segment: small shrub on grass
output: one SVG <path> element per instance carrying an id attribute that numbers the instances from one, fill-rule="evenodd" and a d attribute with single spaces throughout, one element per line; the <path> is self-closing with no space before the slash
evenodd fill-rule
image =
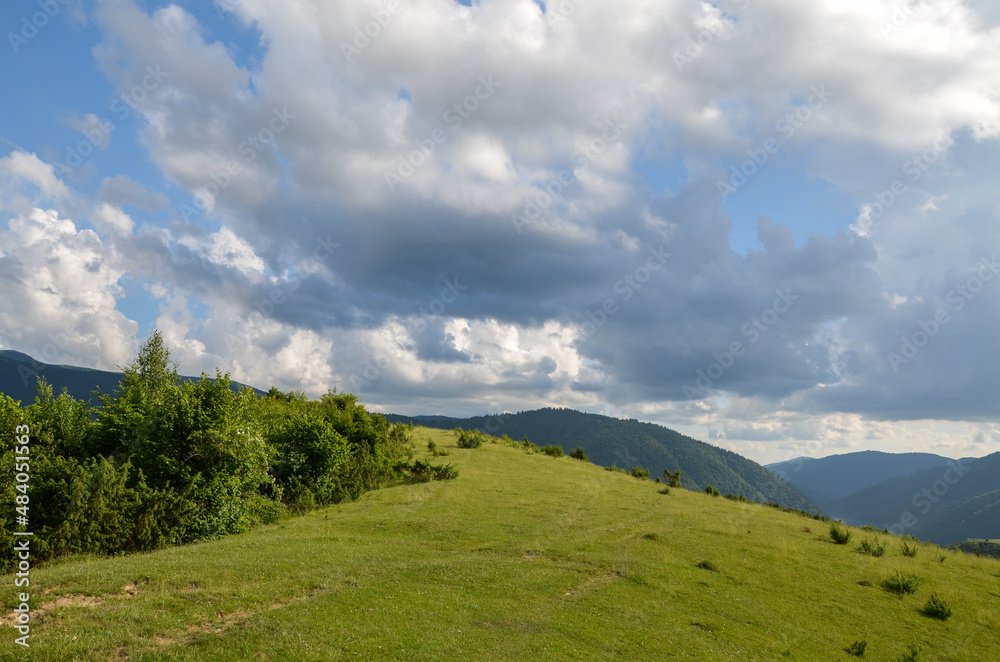
<path id="1" fill-rule="evenodd" d="M 713 562 L 706 560 L 702 560 L 697 563 L 696 567 L 707 570 L 715 572 L 719 572 L 718 568 Z"/>
<path id="2" fill-rule="evenodd" d="M 448 451 L 439 448 L 436 443 L 432 440 L 428 440 L 427 448 L 433 457 L 446 456 L 450 454 Z"/>
<path id="3" fill-rule="evenodd" d="M 877 539 L 871 539 L 865 538 L 860 544 L 858 550 L 860 552 L 875 557 L 880 557 L 884 555 L 886 550 L 886 545 Z"/>
<path id="4" fill-rule="evenodd" d="M 939 558 L 939 562 L 943 564 L 944 563 L 946 559 L 946 555 L 942 554 L 941 554 Z"/>
<path id="5" fill-rule="evenodd" d="M 657 541 L 661 538 L 660 537 L 657 533 L 653 532 L 655 533 L 648 533 L 643 536 L 644 539 L 652 541 Z"/>
<path id="6" fill-rule="evenodd" d="M 952 613 L 952 608 L 947 602 L 940 598 L 936 594 L 932 594 L 927 602 L 921 612 L 925 615 L 929 617 L 944 621 L 951 617 Z"/>
<path id="7" fill-rule="evenodd" d="M 642 479 L 648 479 L 650 476 L 650 472 L 641 467 L 637 466 L 631 469 L 630 474 L 634 477 Z"/>
<path id="8" fill-rule="evenodd" d="M 867 640 L 862 639 L 854 642 L 847 648 L 845 650 L 848 654 L 856 657 L 863 658 L 865 654 L 868 644 Z"/>
<path id="9" fill-rule="evenodd" d="M 664 470 L 664 476 L 667 483 L 669 487 L 682 487 L 681 482 L 681 470 L 679 469 L 675 472 L 671 472 L 665 469 Z"/>
<path id="10" fill-rule="evenodd" d="M 832 522 L 830 529 L 830 536 L 834 543 L 840 545 L 844 545 L 850 542 L 852 536 L 851 532 L 842 527 L 839 522 Z"/>
<path id="11" fill-rule="evenodd" d="M 578 447 L 572 451 L 571 450 L 570 456 L 571 458 L 583 461 L 588 461 L 589 459 L 585 451 L 582 447 Z"/>
<path id="12" fill-rule="evenodd" d="M 875 532 L 876 530 L 874 526 L 870 525 L 864 525 L 861 529 L 867 532 Z"/>
<path id="13" fill-rule="evenodd" d="M 539 453 L 542 449 L 537 445 L 530 441 L 525 435 L 520 443 L 521 448 L 526 452 L 530 454 L 533 453 Z"/>
<path id="14" fill-rule="evenodd" d="M 558 445 L 547 445 L 541 448 L 541 450 L 543 453 L 552 457 L 562 457 L 564 454 L 563 448 Z"/>
<path id="15" fill-rule="evenodd" d="M 716 497 L 721 496 L 721 492 L 713 486 L 709 484 L 705 490 L 706 494 Z"/>
<path id="16" fill-rule="evenodd" d="M 916 545 L 910 545 L 906 540 L 902 540 L 900 546 L 901 552 L 904 556 L 913 558 L 917 556 L 918 549 Z"/>
<path id="17" fill-rule="evenodd" d="M 668 495 L 670 494 L 670 489 L 668 486 L 664 486 L 663 488 L 659 490 L 659 494 Z"/>
<path id="18" fill-rule="evenodd" d="M 887 591 L 902 597 L 903 595 L 915 593 L 921 582 L 916 576 L 904 576 L 901 572 L 897 571 L 894 575 L 889 577 L 882 581 L 882 588 Z"/>
<path id="19" fill-rule="evenodd" d="M 910 645 L 908 652 L 901 657 L 899 662 L 918 662 L 922 649 L 919 647 L 914 645 Z"/>
<path id="20" fill-rule="evenodd" d="M 623 468 L 613 465 L 611 466 L 606 466 L 603 468 L 607 471 L 617 472 L 622 473 L 628 473 Z"/>
<path id="21" fill-rule="evenodd" d="M 454 430 L 458 435 L 457 447 L 462 448 L 480 448 L 487 438 L 481 431 L 473 429 L 469 430 L 464 430 L 459 427 Z"/>
<path id="22" fill-rule="evenodd" d="M 743 502 L 748 502 L 748 499 L 742 495 L 737 495 L 730 493 L 725 495 L 724 499 L 725 498 L 729 500 Z"/>

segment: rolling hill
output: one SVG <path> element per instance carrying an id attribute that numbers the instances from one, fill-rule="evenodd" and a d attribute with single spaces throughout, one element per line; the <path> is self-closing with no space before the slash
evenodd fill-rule
<path id="1" fill-rule="evenodd" d="M 952 459 L 929 453 L 906 453 L 898 454 L 875 451 L 864 451 L 818 458 L 799 458 L 764 466 L 780 476 L 822 508 L 826 507 L 829 503 L 874 486 L 888 479 L 939 467 L 945 467 Z"/>
<path id="2" fill-rule="evenodd" d="M 122 660 L 223 662 L 253 660 L 412 660 L 443 661 L 600 660 L 821 661 L 858 659 L 845 652 L 857 642 L 867 641 L 867 659 L 896 661 L 919 649 L 919 660 L 994 660 L 1000 643 L 1000 562 L 920 543 L 913 558 L 904 556 L 892 537 L 875 535 L 890 544 L 880 558 L 859 553 L 855 545 L 833 545 L 822 522 L 762 506 L 676 489 L 660 494 L 659 486 L 566 457 L 553 458 L 498 444 L 459 450 L 453 433 L 419 427 L 414 441 L 434 440 L 460 472 L 456 480 L 397 486 L 367 493 L 358 499 L 219 540 L 119 558 L 73 557 L 31 570 L 31 650 L 14 645 L 10 611 L 2 617 L 8 636 L 0 645 L 0 659 L 48 662 Z M 881 587 L 897 571 L 920 580 L 916 593 L 898 596 Z M 921 613 L 932 593 L 954 609 L 946 622 Z M 7 577 L 0 598 L 13 609 L 18 591 Z"/>
<path id="3" fill-rule="evenodd" d="M 984 539 L 997 538 L 1000 533 L 1000 452 L 979 459 L 962 461 L 886 480 L 874 486 L 829 503 L 826 509 L 829 515 L 853 524 L 869 524 L 911 534 L 919 538 L 940 544 L 954 543 L 970 538 Z"/>
<path id="4" fill-rule="evenodd" d="M 545 408 L 526 412 L 459 419 L 440 416 L 416 416 L 386 415 L 393 422 L 411 422 L 441 429 L 478 429 L 495 436 L 506 435 L 518 441 L 524 437 L 540 445 L 560 445 L 568 452 L 577 447 L 583 447 L 592 462 L 604 466 L 617 466 L 625 469 L 640 466 L 650 471 L 653 477 L 662 477 L 664 469 L 672 471 L 681 469 L 683 486 L 701 491 L 711 484 L 724 494 L 742 495 L 751 500 L 778 503 L 784 506 L 819 513 L 819 508 L 796 490 L 760 465 L 733 452 L 710 445 L 656 424 L 618 419 L 566 409 Z"/>

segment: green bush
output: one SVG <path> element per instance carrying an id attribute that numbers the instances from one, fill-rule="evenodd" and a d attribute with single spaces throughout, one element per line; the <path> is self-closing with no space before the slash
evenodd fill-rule
<path id="1" fill-rule="evenodd" d="M 667 495 L 671 494 L 669 486 L 664 486 L 663 488 L 659 490 L 659 494 Z"/>
<path id="2" fill-rule="evenodd" d="M 541 450 L 543 453 L 552 457 L 562 457 L 564 454 L 563 448 L 558 445 L 547 445 L 541 448 Z"/>
<path id="3" fill-rule="evenodd" d="M 875 557 L 880 557 L 884 555 L 886 550 L 886 545 L 877 539 L 871 539 L 865 538 L 860 544 L 858 550 L 860 552 Z"/>
<path id="4" fill-rule="evenodd" d="M 453 430 L 458 436 L 457 446 L 460 448 L 465 448 L 469 449 L 480 448 L 486 440 L 486 436 L 480 430 L 464 430 L 460 427 Z"/>
<path id="5" fill-rule="evenodd" d="M 641 467 L 637 466 L 631 469 L 630 474 L 634 477 L 642 479 L 648 479 L 650 476 L 650 472 Z"/>
<path id="6" fill-rule="evenodd" d="M 906 540 L 902 540 L 900 546 L 901 552 L 904 556 L 914 558 L 918 552 L 918 548 L 915 544 L 911 546 Z"/>
<path id="7" fill-rule="evenodd" d="M 675 472 L 670 472 L 664 468 L 664 476 L 669 487 L 676 487 L 678 488 L 682 487 L 681 482 L 681 470 L 679 469 Z"/>
<path id="8" fill-rule="evenodd" d="M 903 595 L 915 593 L 922 582 L 915 576 L 904 576 L 898 569 L 895 574 L 882 581 L 881 585 L 884 590 L 902 597 Z"/>
<path id="9" fill-rule="evenodd" d="M 848 647 L 845 650 L 848 654 L 856 657 L 863 658 L 865 654 L 868 644 L 867 640 L 862 639 L 854 642 Z"/>
<path id="10" fill-rule="evenodd" d="M 526 452 L 530 454 L 537 453 L 541 453 L 541 448 L 537 445 L 529 441 L 526 435 L 521 442 L 519 442 L 520 447 Z"/>
<path id="11" fill-rule="evenodd" d="M 910 644 L 908 652 L 901 657 L 899 662 L 919 662 L 919 658 L 922 650 L 919 646 L 911 645 Z"/>
<path id="12" fill-rule="evenodd" d="M 710 484 L 706 486 L 705 493 L 715 497 L 721 496 L 721 492 Z"/>
<path id="13" fill-rule="evenodd" d="M 832 522 L 830 529 L 830 536 L 834 543 L 840 545 L 844 545 L 850 542 L 852 535 L 850 531 L 842 527 L 839 522 Z"/>
<path id="14" fill-rule="evenodd" d="M 578 447 L 570 452 L 570 457 L 576 459 L 583 461 L 588 461 L 589 459 L 588 455 L 582 447 Z"/>
<path id="15" fill-rule="evenodd" d="M 940 598 L 936 594 L 932 594 L 922 610 L 923 615 L 944 621 L 951 617 L 952 613 L 952 608 L 947 602 Z"/>
<path id="16" fill-rule="evenodd" d="M 629 473 L 623 468 L 619 467 L 615 465 L 607 466 L 603 468 L 608 471 L 623 473 Z"/>

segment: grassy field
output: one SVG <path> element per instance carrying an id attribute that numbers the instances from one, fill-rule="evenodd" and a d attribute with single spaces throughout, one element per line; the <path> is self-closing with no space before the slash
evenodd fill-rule
<path id="1" fill-rule="evenodd" d="M 920 661 L 992 660 L 1000 649 L 1000 562 L 922 544 L 914 558 L 902 556 L 898 538 L 854 529 L 850 545 L 833 545 L 824 523 L 761 506 L 675 489 L 660 495 L 661 486 L 565 457 L 554 458 L 497 444 L 458 450 L 453 433 L 418 428 L 413 436 L 420 450 L 433 438 L 461 472 L 457 480 L 394 487 L 367 494 L 357 502 L 339 505 L 227 539 L 117 559 L 73 558 L 31 572 L 35 616 L 30 652 L 14 645 L 15 630 L 5 626 L 1 660 L 289 660 L 854 660 L 845 650 L 855 641 L 868 640 L 866 660 L 901 660 L 912 644 L 923 649 Z M 922 580 L 916 593 L 899 598 L 881 588 L 881 582 L 897 570 Z M 952 617 L 944 622 L 920 613 L 933 592 L 953 606 Z M 888 546 L 880 559 L 858 552 L 858 542 L 877 536 Z M 2 578 L 5 613 L 14 603 L 15 589 L 10 576 Z"/>

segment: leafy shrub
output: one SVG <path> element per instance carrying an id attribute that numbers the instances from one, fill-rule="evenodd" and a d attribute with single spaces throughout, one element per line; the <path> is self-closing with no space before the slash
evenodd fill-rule
<path id="1" fill-rule="evenodd" d="M 915 545 L 910 545 L 906 540 L 902 540 L 900 546 L 902 554 L 907 557 L 916 557 L 919 548 Z"/>
<path id="2" fill-rule="evenodd" d="M 564 454 L 563 448 L 558 445 L 547 445 L 541 448 L 541 452 L 552 457 L 562 457 Z"/>
<path id="3" fill-rule="evenodd" d="M 636 466 L 631 469 L 630 474 L 631 476 L 642 479 L 648 479 L 650 476 L 650 472 L 639 466 Z"/>
<path id="4" fill-rule="evenodd" d="M 854 642 L 848 647 L 845 650 L 848 654 L 856 657 L 863 658 L 865 654 L 868 644 L 867 640 L 862 639 Z"/>
<path id="5" fill-rule="evenodd" d="M 880 557 L 884 555 L 886 550 L 886 545 L 877 539 L 871 539 L 865 538 L 860 544 L 858 549 L 861 553 L 876 557 Z"/>
<path id="6" fill-rule="evenodd" d="M 707 485 L 705 490 L 706 494 L 716 497 L 721 496 L 721 492 L 713 486 L 709 484 Z"/>
<path id="7" fill-rule="evenodd" d="M 842 527 L 839 522 L 832 522 L 830 529 L 830 536 L 834 543 L 840 545 L 844 545 L 850 542 L 852 535 L 850 531 Z"/>
<path id="8" fill-rule="evenodd" d="M 675 472 L 670 472 L 664 468 L 664 477 L 669 487 L 675 487 L 679 488 L 682 487 L 681 482 L 681 470 L 679 469 Z"/>
<path id="9" fill-rule="evenodd" d="M 464 430 L 459 427 L 454 430 L 458 435 L 457 447 L 466 449 L 480 448 L 486 440 L 486 436 L 480 430 Z"/>
<path id="10" fill-rule="evenodd" d="M 951 617 L 952 613 L 952 608 L 947 602 L 940 598 L 936 594 L 932 594 L 922 610 L 923 615 L 944 621 Z"/>
<path id="11" fill-rule="evenodd" d="M 904 576 L 900 571 L 896 571 L 894 575 L 889 577 L 882 581 L 881 585 L 884 590 L 902 597 L 903 595 L 915 593 L 922 582 L 915 576 Z"/>
<path id="12" fill-rule="evenodd" d="M 910 644 L 908 652 L 901 657 L 899 662 L 918 662 L 922 650 L 919 646 L 911 645 Z"/>
<path id="13" fill-rule="evenodd" d="M 588 455 L 582 447 L 578 447 L 572 451 L 571 450 L 570 457 L 582 461 L 588 461 L 589 459 Z"/>

